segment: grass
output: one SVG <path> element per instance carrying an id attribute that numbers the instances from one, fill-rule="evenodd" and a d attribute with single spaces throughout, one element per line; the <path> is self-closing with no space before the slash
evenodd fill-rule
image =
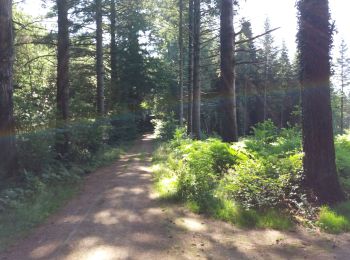
<path id="1" fill-rule="evenodd" d="M 334 208 L 330 208 L 326 206 L 323 206 L 320 211 L 319 216 L 317 223 L 320 228 L 324 231 L 330 233 L 337 234 L 350 231 L 350 201 L 342 203 Z"/>
<path id="2" fill-rule="evenodd" d="M 172 201 L 174 202 L 180 200 L 180 197 L 178 193 L 177 177 L 170 172 L 163 164 L 158 164 L 153 166 L 153 171 L 155 180 L 154 185 L 154 189 L 157 194 L 158 194 L 158 198 L 161 200 L 168 201 Z"/>

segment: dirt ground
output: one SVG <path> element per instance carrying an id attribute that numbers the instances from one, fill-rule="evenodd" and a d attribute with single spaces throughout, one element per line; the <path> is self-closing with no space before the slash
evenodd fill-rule
<path id="1" fill-rule="evenodd" d="M 206 218 L 192 213 L 178 205 L 167 204 L 160 202 L 152 191 L 151 157 L 154 143 L 152 135 L 146 135 L 135 144 L 128 153 L 112 166 L 101 169 L 88 177 L 79 195 L 37 229 L 30 235 L 16 244 L 0 255 L 0 259 L 15 260 L 35 259 L 86 260 L 141 259 L 287 259 L 350 259 L 350 234 L 346 234 L 335 236 L 299 228 L 292 232 L 282 232 L 270 230 L 251 230 L 239 229 L 227 223 Z"/>

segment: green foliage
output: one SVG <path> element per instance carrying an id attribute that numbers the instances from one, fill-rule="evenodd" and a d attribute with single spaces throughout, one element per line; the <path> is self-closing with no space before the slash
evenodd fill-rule
<path id="1" fill-rule="evenodd" d="M 217 139 L 210 138 L 204 141 L 194 141 L 188 138 L 183 130 L 176 131 L 173 140 L 159 148 L 154 161 L 157 165 L 156 183 L 157 189 L 161 194 L 186 201 L 189 207 L 196 212 L 207 213 L 239 225 L 283 229 L 291 228 L 291 220 L 284 214 L 279 213 L 279 210 L 268 210 L 269 208 L 284 209 L 293 209 L 306 212 L 308 205 L 301 187 L 302 173 L 302 159 L 303 155 L 300 150 L 300 135 L 297 129 L 285 129 L 278 131 L 270 121 L 257 126 L 254 130 L 256 135 L 231 146 Z"/>
<path id="2" fill-rule="evenodd" d="M 175 119 L 175 115 L 173 114 L 170 115 L 161 119 L 153 119 L 152 122 L 155 128 L 155 136 L 159 139 L 165 141 L 172 139 L 178 126 L 178 122 Z"/>
<path id="3" fill-rule="evenodd" d="M 339 233 L 343 232 L 348 231 L 350 230 L 350 220 L 344 216 L 343 215 L 339 215 L 336 211 L 329 208 L 330 207 L 323 206 L 325 207 L 322 207 L 319 215 L 318 224 L 322 229 L 330 233 Z"/>
<path id="4" fill-rule="evenodd" d="M 253 153 L 263 157 L 267 157 L 271 155 L 283 157 L 287 154 L 292 154 L 297 151 L 301 151 L 302 147 L 301 138 L 301 132 L 298 127 L 294 127 L 279 129 L 275 126 L 271 120 L 265 121 L 267 122 L 257 124 L 253 129 L 253 136 L 245 141 L 246 148 Z"/>
<path id="5" fill-rule="evenodd" d="M 335 141 L 336 157 L 336 161 L 338 173 L 340 177 L 343 187 L 348 194 L 350 193 L 350 131 L 345 134 L 337 137 Z"/>

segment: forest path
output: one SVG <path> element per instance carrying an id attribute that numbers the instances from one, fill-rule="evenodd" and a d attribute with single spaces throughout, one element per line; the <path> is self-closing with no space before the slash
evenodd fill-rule
<path id="1" fill-rule="evenodd" d="M 80 194 L 55 215 L 51 217 L 28 237 L 20 241 L 6 252 L 0 255 L 0 259 L 15 260 L 37 259 L 82 260 L 144 259 L 262 259 L 349 259 L 350 253 L 350 234 L 335 236 L 309 232 L 302 229 L 292 232 L 283 232 L 268 230 L 249 230 L 239 229 L 223 222 L 205 218 L 192 213 L 179 205 L 166 204 L 158 200 L 152 190 L 151 157 L 154 144 L 152 135 L 145 135 L 142 139 L 136 142 L 129 152 L 113 165 L 102 169 L 89 176 L 86 180 Z"/>

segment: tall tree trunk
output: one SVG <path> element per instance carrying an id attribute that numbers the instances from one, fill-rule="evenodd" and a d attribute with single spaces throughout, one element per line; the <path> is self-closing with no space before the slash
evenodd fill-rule
<path id="1" fill-rule="evenodd" d="M 267 119 L 267 97 L 268 79 L 269 61 L 269 55 L 270 54 L 266 53 L 265 74 L 264 88 L 263 105 L 263 121 L 266 121 Z"/>
<path id="2" fill-rule="evenodd" d="M 193 5 L 193 0 L 189 0 L 189 7 L 188 28 L 189 39 L 188 46 L 188 114 L 187 119 L 188 123 L 188 127 L 187 131 L 188 135 L 192 135 L 192 129 L 193 101 L 193 18 L 194 20 L 193 10 L 194 6 Z"/>
<path id="3" fill-rule="evenodd" d="M 193 110 L 192 121 L 193 137 L 196 139 L 201 139 L 201 110 L 200 112 L 201 104 L 201 98 L 200 75 L 200 23 L 201 19 L 200 6 L 200 0 L 194 0 L 194 17 L 193 40 Z"/>
<path id="4" fill-rule="evenodd" d="M 329 21 L 330 17 L 328 0 L 299 0 L 299 43 L 302 95 L 302 108 L 303 116 L 302 120 L 303 130 L 303 146 L 305 155 L 304 160 L 305 182 L 306 186 L 312 190 L 317 197 L 320 203 L 326 203 L 331 204 L 341 201 L 344 197 L 339 182 L 336 169 L 331 107 L 330 90 L 330 54 L 332 39 L 332 33 Z"/>
<path id="5" fill-rule="evenodd" d="M 112 106 L 119 101 L 119 94 L 117 82 L 118 81 L 117 62 L 117 54 L 116 33 L 116 5 L 115 0 L 111 0 L 110 11 L 110 33 L 111 37 L 110 50 L 110 55 L 111 77 L 111 83 L 112 101 L 113 105 Z"/>
<path id="6" fill-rule="evenodd" d="M 66 127 L 69 117 L 69 50 L 70 46 L 69 37 L 69 22 L 68 18 L 69 2 L 68 0 L 58 0 L 56 1 L 58 13 L 58 35 L 57 62 L 57 112 L 56 121 L 58 129 L 64 129 L 63 134 L 58 133 L 56 143 L 56 149 L 62 158 L 67 154 L 69 146 L 69 136 Z"/>
<path id="7" fill-rule="evenodd" d="M 221 27 L 220 31 L 221 67 L 221 82 L 219 90 L 220 92 L 220 98 L 221 116 L 223 123 L 223 127 L 221 133 L 224 142 L 234 142 L 238 141 L 237 122 L 236 99 L 235 77 L 234 60 L 234 39 L 233 16 L 233 0 L 221 0 L 221 12 L 220 21 Z"/>
<path id="8" fill-rule="evenodd" d="M 104 74 L 103 49 L 103 39 L 102 16 L 102 0 L 96 0 L 96 65 L 97 87 L 97 111 L 100 116 L 103 116 L 105 113 L 105 97 L 104 92 L 105 88 L 104 83 Z"/>
<path id="9" fill-rule="evenodd" d="M 14 58 L 13 45 L 12 11 L 12 0 L 0 0 L 0 148 L 0 179 L 10 177 L 14 174 L 16 166 L 15 132 L 13 110 L 13 62 Z"/>
<path id="10" fill-rule="evenodd" d="M 180 126 L 183 126 L 184 112 L 184 98 L 183 79 L 184 55 L 183 31 L 183 0 L 179 0 L 179 78 L 180 106 L 180 113 L 179 117 Z"/>

